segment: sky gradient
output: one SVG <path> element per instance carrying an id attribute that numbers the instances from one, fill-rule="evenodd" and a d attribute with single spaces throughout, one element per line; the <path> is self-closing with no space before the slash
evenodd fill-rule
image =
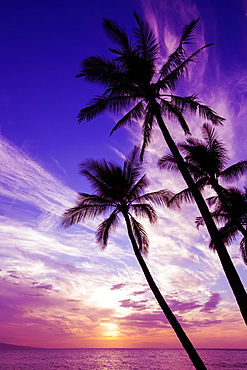
<path id="1" fill-rule="evenodd" d="M 181 0 L 166 1 L 150 0 L 118 0 L 114 2 L 92 0 L 86 4 L 81 0 L 59 0 L 34 2 L 30 0 L 0 0 L 0 42 L 2 53 L 0 60 L 0 245 L 0 342 L 23 345 L 55 348 L 84 347 L 144 347 L 179 348 L 180 344 L 148 288 L 134 256 L 123 223 L 111 236 L 106 250 L 102 251 L 95 243 L 94 232 L 99 219 L 65 229 L 61 227 L 61 214 L 75 203 L 77 191 L 89 192 L 90 188 L 86 180 L 78 174 L 78 164 L 87 158 L 104 159 L 122 163 L 123 159 L 142 138 L 138 124 L 108 136 L 116 118 L 104 115 L 90 122 L 77 125 L 77 114 L 94 95 L 102 90 L 74 77 L 79 71 L 81 60 L 87 56 L 106 54 L 111 44 L 104 33 L 101 24 L 103 18 L 112 18 L 129 31 L 134 24 L 133 10 L 143 15 L 150 23 L 160 40 L 163 58 L 175 48 L 184 25 L 200 16 L 200 22 L 195 33 L 195 49 L 207 43 L 215 44 L 201 53 L 196 64 L 192 65 L 188 77 L 177 89 L 182 94 L 197 93 L 201 101 L 210 106 L 226 119 L 224 126 L 216 129 L 227 146 L 230 159 L 229 164 L 246 159 L 247 67 L 247 1 Z M 208 235 L 205 228 L 196 229 L 194 221 L 199 212 L 194 204 L 184 205 L 181 211 L 158 209 L 159 222 L 152 226 L 144 222 L 150 241 L 150 251 L 146 260 L 155 281 L 196 348 L 247 348 L 246 329 L 216 254 L 208 249 Z M 178 192 L 185 186 L 180 176 L 160 171 L 156 165 L 158 159 L 167 152 L 167 147 L 156 129 L 152 142 L 146 153 L 144 167 L 150 182 L 150 191 L 165 188 Z M 243 283 L 247 287 L 246 267 L 242 262 L 237 241 L 229 250 Z M 203 119 L 187 116 L 193 136 L 199 137 Z M 169 127 L 174 138 L 179 141 L 184 138 L 182 130 L 171 122 Z M 242 189 L 246 180 L 244 176 L 238 185 Z"/>

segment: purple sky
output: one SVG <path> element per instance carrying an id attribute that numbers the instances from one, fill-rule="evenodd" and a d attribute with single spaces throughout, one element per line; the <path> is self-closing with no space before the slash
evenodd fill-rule
<path id="1" fill-rule="evenodd" d="M 146 17 L 160 39 L 163 58 L 176 47 L 182 28 L 193 19 L 200 17 L 200 22 L 196 31 L 195 48 L 207 43 L 215 44 L 203 52 L 192 67 L 187 79 L 179 88 L 183 94 L 198 93 L 202 102 L 209 105 L 227 120 L 218 132 L 227 145 L 231 159 L 229 164 L 246 158 L 247 64 L 247 34 L 246 1 L 139 0 L 95 1 L 70 0 L 34 1 L 0 0 L 0 43 L 1 47 L 0 70 L 0 154 L 1 158 L 0 187 L 1 206 L 0 211 L 0 329 L 0 342 L 49 347 L 179 347 L 179 343 L 148 289 L 134 257 L 123 225 L 117 229 L 110 239 L 108 247 L 103 253 L 95 243 L 94 234 L 98 219 L 66 230 L 60 228 L 61 214 L 74 203 L 77 191 L 89 191 L 89 185 L 78 173 L 78 164 L 86 158 L 103 158 L 119 162 L 142 139 L 137 124 L 132 130 L 122 129 L 109 138 L 109 133 L 114 124 L 114 116 L 104 115 L 91 122 L 78 125 L 77 116 L 79 111 L 100 89 L 74 77 L 78 73 L 81 61 L 85 56 L 106 54 L 111 44 L 102 30 L 101 22 L 104 17 L 115 19 L 129 31 L 134 24 L 133 10 Z M 150 241 L 150 252 L 146 261 L 162 292 L 196 347 L 247 348 L 245 328 L 230 289 L 223 274 L 217 255 L 208 249 L 208 235 L 204 228 L 197 229 L 193 226 L 198 209 L 192 204 L 183 206 L 182 211 L 159 210 L 160 222 L 152 227 L 144 222 Z M 168 150 L 157 131 L 146 155 L 145 169 L 150 179 L 150 190 L 166 187 L 176 191 L 184 187 L 181 177 L 159 171 L 156 166 L 157 160 Z M 241 260 L 237 242 L 229 249 L 243 282 L 247 285 L 246 268 Z M 201 119 L 188 116 L 188 121 L 194 136 L 200 136 Z M 177 141 L 184 137 L 179 127 L 172 125 L 170 130 Z M 244 177 L 239 184 L 241 188 L 246 184 Z"/>

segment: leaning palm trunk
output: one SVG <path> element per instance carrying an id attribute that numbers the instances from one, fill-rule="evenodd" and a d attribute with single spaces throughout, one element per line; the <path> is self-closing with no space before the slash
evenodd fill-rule
<path id="1" fill-rule="evenodd" d="M 127 227 L 129 237 L 132 244 L 135 255 L 139 263 L 144 274 L 148 284 L 165 315 L 167 319 L 172 327 L 181 343 L 188 355 L 196 369 L 201 370 L 205 370 L 207 369 L 205 365 L 189 339 L 178 321 L 166 302 L 159 290 L 151 275 L 147 266 L 140 252 L 134 236 L 128 214 L 123 214 Z"/>
<path id="2" fill-rule="evenodd" d="M 215 244 L 215 248 L 217 252 L 224 271 L 235 297 L 246 325 L 247 325 L 247 294 L 244 287 L 226 248 L 222 240 L 219 232 L 215 224 L 205 201 L 188 170 L 184 161 L 178 149 L 167 128 L 161 115 L 159 106 L 155 100 L 153 103 L 153 110 L 157 120 L 157 122 L 165 140 L 172 154 L 177 160 L 178 167 L 184 179 L 191 191 L 201 214 L 204 220 L 210 236 Z"/>

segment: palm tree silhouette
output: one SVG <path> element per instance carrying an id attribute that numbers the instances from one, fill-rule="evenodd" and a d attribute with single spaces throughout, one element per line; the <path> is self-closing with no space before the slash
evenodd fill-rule
<path id="1" fill-rule="evenodd" d="M 160 306 L 194 365 L 197 370 L 207 369 L 181 326 L 164 299 L 152 277 L 141 253 L 147 253 L 149 244 L 147 235 L 143 227 L 132 214 L 136 216 L 147 217 L 151 223 L 157 222 L 157 216 L 153 207 L 148 203 L 151 202 L 157 205 L 166 205 L 173 194 L 167 190 L 162 190 L 148 193 L 144 193 L 145 188 L 149 185 L 145 175 L 141 175 L 141 164 L 139 159 L 140 154 L 136 146 L 130 155 L 126 160 L 122 168 L 114 164 L 104 161 L 88 160 L 81 164 L 81 174 L 85 176 L 90 182 L 94 190 L 94 194 L 79 193 L 78 200 L 76 206 L 67 210 L 64 214 L 62 223 L 65 228 L 81 221 L 110 213 L 110 215 L 98 226 L 96 234 L 97 241 L 102 248 L 106 248 L 110 231 L 116 227 L 119 221 L 119 214 L 122 214 L 125 221 L 129 238 L 131 242 L 136 257 L 146 278 L 147 282 Z"/>
<path id="2" fill-rule="evenodd" d="M 247 266 L 247 229 L 246 231 L 247 223 L 247 194 L 245 188 L 245 193 L 240 190 L 236 188 L 231 188 L 227 189 L 224 189 L 223 193 L 224 195 L 224 206 L 218 196 L 208 198 L 208 203 L 214 207 L 214 208 L 211 214 L 213 218 L 219 225 L 224 224 L 219 230 L 222 238 L 225 244 L 230 245 L 239 234 L 240 232 L 243 236 L 240 242 L 240 251 L 244 262 Z M 204 221 L 201 217 L 197 217 L 196 221 L 197 227 L 204 225 Z M 211 249 L 215 250 L 215 245 L 213 240 L 211 239 L 209 246 Z"/>
<path id="3" fill-rule="evenodd" d="M 225 189 L 219 182 L 230 183 L 239 179 L 247 170 L 247 160 L 240 161 L 226 168 L 229 159 L 226 149 L 222 141 L 219 140 L 215 129 L 206 122 L 202 128 L 202 132 L 203 140 L 193 138 L 189 138 L 177 145 L 183 155 L 189 171 L 193 177 L 199 189 L 203 190 L 206 186 L 210 186 L 218 195 L 208 198 L 209 204 L 215 206 L 212 216 L 217 221 L 222 222 L 223 220 L 227 223 L 220 230 L 220 234 L 224 242 L 229 245 L 238 232 L 242 233 L 243 238 L 240 244 L 240 248 L 245 264 L 247 261 L 246 257 L 247 255 L 246 244 L 247 232 L 244 226 L 246 221 L 246 200 L 244 195 L 238 190 L 234 188 Z M 170 153 L 161 158 L 158 162 L 159 168 L 176 171 L 179 171 L 176 159 Z M 178 193 L 170 200 L 170 206 L 174 200 L 177 203 L 193 200 L 193 195 L 191 189 L 187 188 Z M 197 226 L 204 224 L 204 220 L 198 216 L 197 221 Z M 209 246 L 214 249 L 217 247 L 212 239 Z"/>
<path id="4" fill-rule="evenodd" d="M 103 94 L 92 99 L 87 106 L 80 111 L 78 117 L 79 122 L 85 120 L 89 121 L 98 115 L 106 111 L 110 111 L 118 114 L 124 109 L 129 111 L 116 123 L 111 133 L 122 126 L 141 120 L 143 124 L 143 142 L 141 156 L 142 158 L 145 148 L 151 140 L 153 125 L 157 123 L 172 154 L 176 158 L 178 167 L 187 185 L 191 190 L 197 205 L 204 219 L 211 238 L 215 241 L 216 250 L 220 259 L 222 266 L 236 299 L 245 322 L 247 325 L 247 294 L 214 222 L 206 203 L 192 177 L 164 121 L 163 116 L 178 121 L 185 133 L 189 133 L 189 128 L 184 118 L 184 113 L 189 112 L 194 113 L 198 112 L 200 116 L 210 121 L 214 124 L 221 124 L 224 120 L 208 107 L 199 103 L 196 95 L 184 97 L 178 96 L 173 93 L 180 78 L 186 75 L 189 64 L 194 61 L 199 53 L 209 45 L 204 46 L 188 56 L 184 46 L 192 41 L 193 32 L 199 20 L 193 21 L 184 28 L 178 47 L 168 58 L 166 62 L 158 68 L 159 44 L 147 22 L 135 13 L 134 14 L 138 26 L 133 29 L 134 39 L 129 39 L 127 33 L 114 21 L 107 19 L 103 20 L 103 26 L 110 39 L 116 44 L 116 48 L 109 50 L 115 55 L 113 59 L 106 57 L 92 56 L 84 59 L 81 64 L 81 70 L 77 77 L 83 77 L 87 81 L 101 85 L 105 88 Z"/>

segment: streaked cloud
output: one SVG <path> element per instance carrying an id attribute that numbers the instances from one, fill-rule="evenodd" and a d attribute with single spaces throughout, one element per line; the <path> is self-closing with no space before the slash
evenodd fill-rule
<path id="1" fill-rule="evenodd" d="M 64 230 L 60 225 L 62 212 L 75 203 L 76 192 L 63 183 L 67 178 L 61 179 L 47 170 L 44 163 L 0 136 L 1 173 L 0 178 L 0 194 L 2 198 L 0 222 L 1 291 L 0 308 L 1 341 L 12 343 L 42 346 L 73 347 L 97 347 L 111 345 L 140 346 L 178 346 L 178 341 L 155 300 L 136 261 L 123 223 L 110 237 L 108 248 L 102 252 L 95 243 L 94 231 L 99 220 L 92 221 Z M 196 229 L 194 221 L 199 212 L 194 204 L 186 204 L 179 210 L 157 209 L 159 220 L 155 226 L 143 221 L 150 240 L 150 249 L 146 262 L 162 293 L 181 323 L 189 332 L 195 344 L 207 347 L 209 342 L 216 346 L 220 341 L 228 346 L 232 343 L 247 343 L 243 331 L 243 323 L 223 273 L 217 255 L 208 249 L 208 235 L 205 228 Z M 181 88 L 189 88 L 190 93 L 198 92 L 200 99 L 227 119 L 224 129 L 219 129 L 221 136 L 229 142 L 231 157 L 236 158 L 243 153 L 244 135 L 237 149 L 234 136 L 244 127 L 246 105 L 246 80 L 241 70 L 227 78 L 221 74 L 215 50 L 215 86 L 205 83 L 209 51 L 205 50 L 200 56 L 198 64 L 194 64 L 187 81 Z M 180 35 L 182 26 L 200 15 L 194 2 L 178 0 L 171 2 L 143 0 L 145 13 L 168 53 L 174 48 Z M 168 151 L 159 131 L 155 128 L 152 142 L 146 153 L 144 167 L 150 180 L 150 190 L 165 188 L 179 191 L 186 185 L 178 174 L 169 174 L 156 168 L 157 160 Z M 206 43 L 203 31 L 203 19 L 196 30 L 196 48 Z M 200 136 L 200 119 L 188 117 L 193 135 Z M 172 122 L 167 122 L 176 141 L 184 138 L 182 130 Z M 133 125 L 129 132 L 134 145 L 141 141 L 141 131 Z M 230 250 L 239 268 L 243 267 L 236 244 Z M 122 162 L 124 154 L 117 147 L 111 147 Z M 67 175 L 60 161 L 53 159 L 62 174 Z M 237 103 L 232 100 L 232 93 L 238 93 Z M 239 120 L 236 128 L 234 120 Z M 153 343 L 148 342 L 151 336 Z"/>

